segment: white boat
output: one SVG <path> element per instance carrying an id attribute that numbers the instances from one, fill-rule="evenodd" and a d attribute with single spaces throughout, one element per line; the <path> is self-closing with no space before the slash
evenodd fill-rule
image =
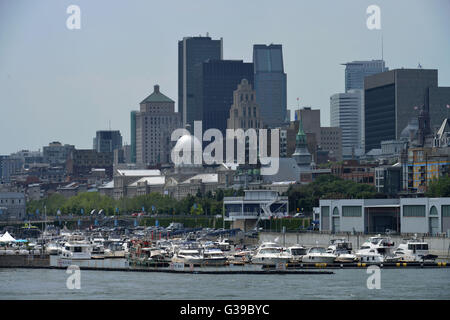
<path id="1" fill-rule="evenodd" d="M 356 255 L 352 253 L 352 246 L 351 242 L 346 242 L 344 238 L 340 238 L 336 239 L 331 239 L 330 244 L 327 249 L 327 252 L 331 253 L 337 256 L 335 260 L 335 262 L 354 262 L 358 260 L 358 259 Z"/>
<path id="2" fill-rule="evenodd" d="M 80 260 L 87 260 L 91 259 L 91 248 L 92 248 L 90 244 L 85 242 L 66 242 L 59 255 L 59 257 L 63 259 Z"/>
<path id="3" fill-rule="evenodd" d="M 204 265 L 213 266 L 222 266 L 226 264 L 227 260 L 227 259 L 222 250 L 218 249 L 205 249 L 203 252 L 203 263 Z"/>
<path id="4" fill-rule="evenodd" d="M 407 261 L 411 262 L 426 261 L 433 261 L 438 257 L 429 253 L 429 247 L 428 243 L 416 239 L 415 237 L 411 239 L 404 239 L 404 242 L 400 244 L 394 252 L 394 256 L 399 257 L 399 261 Z"/>
<path id="5" fill-rule="evenodd" d="M 306 254 L 308 250 L 306 247 L 299 245 L 294 245 L 296 246 L 291 246 L 287 248 L 286 252 L 291 255 L 291 259 L 290 262 L 294 262 L 293 263 L 302 261 L 302 257 Z"/>
<path id="6" fill-rule="evenodd" d="M 337 256 L 334 254 L 327 252 L 325 248 L 321 247 L 313 247 L 308 250 L 308 251 L 302 258 L 302 262 L 311 263 L 333 263 Z"/>
<path id="7" fill-rule="evenodd" d="M 173 256 L 171 260 L 171 261 L 176 263 L 193 264 L 197 265 L 198 264 L 202 264 L 203 262 L 203 258 L 200 253 L 199 250 L 195 249 L 179 249 Z"/>
<path id="8" fill-rule="evenodd" d="M 231 245 L 228 239 L 222 239 L 219 241 L 214 243 L 215 246 L 216 244 L 216 247 L 223 251 L 229 251 L 231 249 Z"/>
<path id="9" fill-rule="evenodd" d="M 62 248 L 57 244 L 59 243 L 47 243 L 45 247 L 45 252 L 50 255 L 58 255 Z"/>
<path id="10" fill-rule="evenodd" d="M 265 245 L 258 248 L 255 253 L 251 259 L 251 263 L 254 264 L 263 265 L 274 266 L 280 263 L 286 264 L 291 260 L 292 256 L 284 251 L 282 247 L 276 246 Z"/>
<path id="11" fill-rule="evenodd" d="M 361 247 L 355 254 L 359 261 L 364 262 L 372 262 L 376 263 L 389 262 L 393 262 L 399 259 L 393 255 L 394 242 L 391 241 L 390 237 L 383 237 L 380 235 L 376 235 L 378 236 L 371 237 L 365 242 L 361 246 Z"/>

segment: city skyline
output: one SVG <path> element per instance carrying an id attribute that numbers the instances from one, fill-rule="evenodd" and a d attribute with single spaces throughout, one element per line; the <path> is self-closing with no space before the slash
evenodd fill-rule
<path id="1" fill-rule="evenodd" d="M 159 84 L 178 109 L 177 43 L 185 37 L 209 34 L 214 39 L 223 38 L 224 59 L 234 59 L 252 63 L 252 49 L 254 44 L 282 44 L 284 67 L 287 76 L 287 105 L 292 117 L 299 97 L 301 106 L 311 106 L 322 111 L 322 126 L 330 124 L 329 95 L 345 91 L 345 68 L 340 64 L 357 60 L 381 59 L 381 32 L 384 40 L 384 59 L 390 70 L 398 68 L 416 68 L 419 62 L 424 69 L 438 69 L 440 86 L 450 86 L 450 45 L 448 41 L 450 22 L 444 15 L 450 5 L 447 1 L 424 3 L 419 1 L 377 2 L 381 10 L 381 30 L 368 30 L 366 26 L 366 8 L 373 3 L 368 1 L 328 2 L 326 6 L 303 2 L 285 1 L 286 6 L 272 7 L 269 2 L 245 3 L 237 10 L 227 1 L 205 7 L 206 2 L 200 1 L 188 4 L 181 2 L 159 3 L 137 2 L 129 4 L 77 1 L 81 9 L 81 30 L 67 30 L 65 23 L 70 1 L 33 3 L 20 1 L 0 2 L 0 84 L 1 108 L 4 115 L 0 121 L 0 135 L 13 139 L 2 139 L 0 154 L 9 154 L 22 149 L 37 150 L 53 141 L 74 145 L 78 148 L 92 148 L 92 137 L 96 131 L 106 129 L 120 130 L 125 144 L 130 142 L 130 111 L 137 109 L 142 98 L 150 94 L 154 85 Z M 174 13 L 179 23 L 171 25 L 153 14 L 150 22 L 146 17 L 155 10 Z M 242 21 L 246 23 L 233 25 L 232 21 Z M 197 14 L 197 19 L 192 19 L 192 14 Z"/>

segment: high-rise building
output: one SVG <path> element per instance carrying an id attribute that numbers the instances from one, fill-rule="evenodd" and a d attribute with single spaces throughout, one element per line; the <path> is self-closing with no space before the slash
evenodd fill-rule
<path id="1" fill-rule="evenodd" d="M 170 154 L 173 143 L 171 140 L 171 135 L 174 130 L 181 127 L 180 113 L 175 112 L 174 101 L 169 98 L 160 92 L 159 85 L 155 85 L 153 94 L 151 94 L 140 103 L 140 111 L 132 113 L 132 124 L 135 124 L 134 136 L 135 136 L 136 163 L 148 165 L 153 165 L 170 162 Z"/>
<path id="2" fill-rule="evenodd" d="M 264 123 L 270 127 L 277 127 L 282 125 L 286 122 L 287 114 L 287 77 L 283 65 L 282 45 L 271 44 L 267 45 L 256 44 L 253 48 L 254 80 L 255 84 L 254 86 L 256 93 L 256 102 L 260 105 L 261 115 Z"/>
<path id="3" fill-rule="evenodd" d="M 130 136 L 131 141 L 130 150 L 130 157 L 131 163 L 136 163 L 136 113 L 139 111 L 131 111 L 130 116 L 130 132 L 131 138 Z"/>
<path id="4" fill-rule="evenodd" d="M 260 116 L 260 112 L 259 107 L 255 100 L 255 92 L 250 85 L 246 79 L 243 79 L 233 94 L 233 100 L 234 100 L 229 112 L 229 117 L 227 123 L 227 129 L 241 129 L 246 130 L 250 128 L 258 129 L 263 128 L 263 124 Z"/>
<path id="5" fill-rule="evenodd" d="M 373 149 L 379 149 L 381 141 L 392 140 L 399 140 L 402 132 L 412 118 L 418 118 L 420 112 L 424 109 L 429 114 L 431 131 L 440 126 L 448 111 L 446 106 L 450 100 L 450 88 L 446 87 L 438 87 L 438 71 L 434 69 L 397 69 L 369 76 L 365 78 L 365 105 L 364 109 L 365 135 L 365 151 L 367 152 Z"/>
<path id="6" fill-rule="evenodd" d="M 342 130 L 342 153 L 344 159 L 351 159 L 353 156 L 362 154 L 362 105 L 363 94 L 362 90 L 356 89 L 352 89 L 344 93 L 339 93 L 335 94 L 330 97 L 330 116 L 331 118 L 330 123 L 331 127 L 340 127 Z"/>
<path id="7" fill-rule="evenodd" d="M 306 107 L 295 111 L 295 119 L 302 119 L 303 129 L 307 137 L 307 141 L 309 150 L 312 155 L 317 157 L 317 151 L 319 150 L 327 152 L 330 160 L 337 161 L 342 161 L 342 129 L 338 127 L 321 127 L 320 120 L 320 109 L 313 109 L 310 107 Z M 317 159 L 313 160 L 318 163 Z"/>
<path id="8" fill-rule="evenodd" d="M 49 165 L 64 165 L 66 162 L 69 155 L 71 151 L 75 149 L 75 146 L 66 144 L 64 145 L 57 141 L 53 142 L 51 142 L 48 146 L 44 146 L 43 149 L 44 162 L 51 164 Z"/>
<path id="9" fill-rule="evenodd" d="M 370 60 L 366 61 L 355 61 L 342 64 L 346 66 L 345 73 L 345 92 L 354 89 L 364 89 L 364 78 L 371 75 L 387 71 L 389 70 L 385 65 L 384 60 Z"/>
<path id="10" fill-rule="evenodd" d="M 98 152 L 113 152 L 117 149 L 121 149 L 122 145 L 122 137 L 120 131 L 116 130 L 112 131 L 113 130 L 101 130 L 96 132 L 96 137 L 93 138 L 93 150 L 96 150 Z"/>
<path id="11" fill-rule="evenodd" d="M 178 111 L 181 115 L 184 127 L 187 124 L 193 125 L 194 120 L 201 120 L 201 113 L 196 107 L 194 91 L 195 83 L 193 77 L 194 66 L 206 60 L 210 59 L 219 60 L 223 59 L 223 40 L 213 40 L 209 37 L 200 37 L 186 37 L 182 40 L 178 42 Z"/>
<path id="12" fill-rule="evenodd" d="M 196 107 L 201 114 L 194 120 L 202 120 L 203 131 L 212 128 L 219 129 L 225 135 L 230 108 L 233 103 L 233 93 L 244 78 L 253 86 L 253 63 L 245 63 L 241 60 L 208 60 L 197 65 L 194 74 L 194 81 L 197 87 L 194 91 Z"/>

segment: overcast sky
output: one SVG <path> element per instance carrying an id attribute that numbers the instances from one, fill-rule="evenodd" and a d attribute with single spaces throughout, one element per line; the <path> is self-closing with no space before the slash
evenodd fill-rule
<path id="1" fill-rule="evenodd" d="M 177 102 L 177 42 L 184 37 L 209 34 L 214 40 L 223 37 L 224 59 L 241 59 L 251 63 L 253 44 L 282 44 L 287 82 L 288 108 L 297 109 L 297 96 L 301 106 L 320 108 L 322 125 L 329 125 L 329 96 L 344 91 L 344 66 L 339 64 L 355 60 L 379 59 L 381 55 L 381 32 L 384 38 L 384 59 L 389 68 L 416 68 L 419 62 L 425 68 L 438 69 L 440 86 L 450 86 L 450 0 L 406 0 L 402 1 L 380 0 L 305 1 L 301 0 L 189 0 L 170 1 L 52 0 L 29 1 L 15 0 L 0 0 L 0 154 L 7 154 L 23 149 L 38 150 L 52 141 L 73 144 L 78 148 L 92 148 L 92 140 L 97 130 L 112 128 L 121 131 L 124 142 L 130 143 L 130 111 L 139 109 L 139 102 L 152 92 L 154 84 L 159 84 L 161 92 Z M 69 30 L 66 26 L 67 6 L 77 4 L 81 10 L 81 30 Z M 381 8 L 381 30 L 368 30 L 366 8 L 373 3 Z"/>

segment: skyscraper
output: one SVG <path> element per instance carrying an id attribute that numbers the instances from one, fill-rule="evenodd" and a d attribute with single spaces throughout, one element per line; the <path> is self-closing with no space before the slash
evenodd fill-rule
<path id="1" fill-rule="evenodd" d="M 335 94 L 330 97 L 330 113 L 331 119 L 330 123 L 331 127 L 340 127 L 342 130 L 342 154 L 345 159 L 349 159 L 356 155 L 362 154 L 362 107 L 363 91 L 358 89 L 352 89 L 344 93 L 339 93 Z"/>
<path id="2" fill-rule="evenodd" d="M 122 137 L 119 130 L 112 131 L 110 130 L 101 130 L 96 132 L 96 137 L 93 138 L 93 149 L 99 152 L 114 152 L 114 150 L 122 148 Z"/>
<path id="3" fill-rule="evenodd" d="M 154 92 L 140 103 L 140 112 L 136 112 L 132 113 L 132 122 L 134 116 L 135 128 L 136 163 L 141 164 L 147 164 L 154 165 L 162 163 L 168 163 L 170 160 L 170 153 L 173 142 L 171 142 L 171 135 L 174 129 L 181 127 L 180 114 L 174 111 L 174 101 L 169 98 L 160 92 L 159 85 L 154 85 Z"/>
<path id="4" fill-rule="evenodd" d="M 194 91 L 196 107 L 200 115 L 198 119 L 203 121 L 203 131 L 212 128 L 219 129 L 225 135 L 230 108 L 233 103 L 233 93 L 244 78 L 253 86 L 253 63 L 245 63 L 241 60 L 209 60 L 196 65 L 194 73 L 194 80 L 196 87 Z"/>
<path id="5" fill-rule="evenodd" d="M 250 85 L 246 79 L 243 79 L 236 89 L 233 94 L 233 103 L 229 111 L 229 117 L 227 123 L 227 129 L 241 129 L 246 130 L 250 128 L 259 129 L 263 127 L 263 124 L 260 117 L 259 105 L 255 101 L 255 92 Z"/>
<path id="6" fill-rule="evenodd" d="M 255 81 L 256 101 L 260 105 L 261 115 L 264 123 L 271 127 L 277 127 L 286 122 L 287 108 L 287 78 L 284 72 L 282 50 L 282 45 L 267 45 L 256 44 L 253 48 L 254 80 Z"/>
<path id="7" fill-rule="evenodd" d="M 223 40 L 213 40 L 209 37 L 200 37 L 186 37 L 182 40 L 178 42 L 178 112 L 181 114 L 183 125 L 190 124 L 192 128 L 194 120 L 201 120 L 201 114 L 197 108 L 195 101 L 194 91 L 195 83 L 193 79 L 193 72 L 194 66 L 206 60 L 210 59 L 219 60 L 223 59 Z"/>
<path id="8" fill-rule="evenodd" d="M 385 65 L 384 60 L 369 60 L 365 61 L 355 61 L 341 64 L 346 66 L 345 73 L 345 92 L 354 89 L 364 89 L 364 78 L 370 75 L 388 71 L 388 69 Z"/>
<path id="9" fill-rule="evenodd" d="M 450 101 L 450 89 L 443 87 L 438 87 L 438 71 L 431 69 L 397 69 L 370 76 L 365 79 L 365 151 L 367 152 L 375 148 L 380 148 L 381 141 L 390 140 L 398 140 L 403 129 L 407 126 L 409 121 L 413 118 L 417 118 L 423 105 L 430 116 L 430 124 L 431 130 L 441 124 L 446 112 L 446 101 Z"/>

